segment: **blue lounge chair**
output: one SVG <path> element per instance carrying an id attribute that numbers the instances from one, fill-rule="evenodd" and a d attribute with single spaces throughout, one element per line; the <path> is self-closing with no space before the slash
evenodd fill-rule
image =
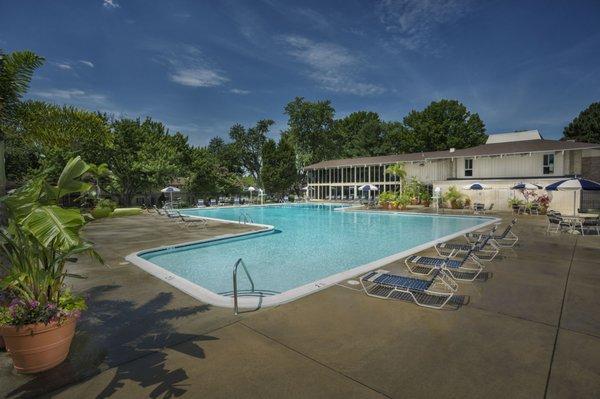
<path id="1" fill-rule="evenodd" d="M 471 254 L 481 261 L 492 261 L 500 251 L 500 249 L 493 241 L 492 236 L 495 232 L 498 226 L 494 226 L 488 234 L 484 235 L 475 243 L 475 247 Z M 440 256 L 446 256 L 463 254 L 471 250 L 474 244 L 449 243 L 445 242 L 436 245 L 435 248 Z"/>
<path id="2" fill-rule="evenodd" d="M 513 228 L 516 223 L 518 219 L 514 218 L 501 234 L 498 235 L 492 234 L 491 239 L 500 247 L 514 247 L 518 240 L 518 236 L 513 232 Z M 483 236 L 489 233 L 476 233 L 466 233 L 465 237 L 469 243 L 473 244 L 480 240 L 482 236 Z"/>
<path id="3" fill-rule="evenodd" d="M 470 249 L 457 259 L 449 259 L 456 254 L 452 252 L 449 257 L 443 258 L 431 257 L 415 255 L 409 257 L 405 259 L 405 264 L 411 273 L 421 275 L 429 275 L 438 268 L 441 268 L 448 272 L 454 280 L 469 281 L 474 281 L 483 270 L 483 266 L 473 255 L 476 246 L 473 244 Z"/>
<path id="4" fill-rule="evenodd" d="M 396 275 L 380 271 L 373 271 L 366 274 L 360 278 L 361 285 L 365 293 L 369 296 L 384 299 L 392 299 L 394 294 L 407 294 L 417 305 L 435 309 L 441 309 L 449 302 L 458 288 L 458 284 L 441 268 L 435 268 L 436 272 L 432 276 L 431 280 L 423 280 L 415 278 Z M 429 297 L 429 303 L 426 301 Z"/>

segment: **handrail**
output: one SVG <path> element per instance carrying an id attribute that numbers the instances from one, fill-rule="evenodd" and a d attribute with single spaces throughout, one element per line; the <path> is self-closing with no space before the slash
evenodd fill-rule
<path id="1" fill-rule="evenodd" d="M 254 283 L 249 273 L 245 264 L 241 258 L 239 258 L 234 265 L 233 272 L 233 286 L 234 308 L 234 315 L 238 315 L 238 297 L 237 278 L 237 274 L 238 266 L 241 264 L 251 284 L 251 291 L 254 292 Z"/>
<path id="2" fill-rule="evenodd" d="M 253 219 L 245 212 L 244 211 L 240 211 L 240 214 L 238 218 L 238 223 L 241 224 L 243 219 L 244 224 L 251 223 L 253 223 Z"/>

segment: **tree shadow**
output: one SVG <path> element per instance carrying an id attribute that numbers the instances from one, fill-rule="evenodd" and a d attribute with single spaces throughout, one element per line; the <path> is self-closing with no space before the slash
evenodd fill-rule
<path id="1" fill-rule="evenodd" d="M 170 370 L 166 367 L 167 356 L 163 349 L 167 347 L 198 359 L 205 359 L 205 352 L 196 342 L 219 339 L 208 335 L 186 334 L 175 332 L 169 321 L 207 311 L 210 305 L 189 306 L 176 309 L 165 309 L 173 299 L 173 293 L 159 293 L 145 304 L 138 306 L 132 301 L 115 299 L 99 299 L 100 295 L 109 293 L 121 287 L 117 285 L 96 286 L 89 291 L 88 310 L 78 323 L 77 332 L 72 344 L 69 357 L 60 365 L 52 369 L 34 376 L 27 382 L 8 393 L 7 397 L 31 397 L 51 392 L 56 393 L 64 390 L 74 383 L 81 382 L 106 370 L 116 368 L 115 376 L 97 397 L 104 398 L 111 396 L 124 386 L 124 380 L 136 381 L 142 388 L 158 384 L 149 396 L 153 398 L 158 397 L 177 397 L 186 392 L 184 382 L 188 377 L 183 367 Z M 146 357 L 143 367 L 139 367 L 134 360 Z"/>

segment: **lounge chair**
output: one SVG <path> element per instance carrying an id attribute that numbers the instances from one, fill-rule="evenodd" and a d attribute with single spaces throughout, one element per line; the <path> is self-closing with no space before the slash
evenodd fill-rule
<path id="1" fill-rule="evenodd" d="M 475 247 L 471 254 L 479 261 L 492 261 L 500 251 L 500 248 L 496 245 L 492 239 L 492 235 L 496 232 L 497 226 L 496 224 L 489 233 L 484 235 L 475 243 Z M 436 245 L 435 248 L 440 256 L 446 256 L 463 254 L 470 251 L 473 247 L 473 244 L 450 243 L 444 242 Z M 487 250 L 486 247 L 490 247 Z"/>
<path id="2" fill-rule="evenodd" d="M 393 299 L 394 294 L 404 294 L 409 296 L 417 305 L 435 309 L 441 309 L 449 302 L 458 288 L 458 284 L 441 268 L 437 268 L 429 281 L 410 277 L 401 276 L 381 271 L 373 271 L 363 275 L 360 279 L 361 286 L 366 294 L 372 297 L 384 299 Z M 430 299 L 429 304 L 426 298 Z"/>
<path id="3" fill-rule="evenodd" d="M 165 210 L 163 209 L 158 208 L 156 205 L 153 205 L 153 209 L 155 210 L 158 215 L 165 216 L 167 215 Z"/>
<path id="4" fill-rule="evenodd" d="M 206 219 L 197 217 L 189 218 L 187 218 L 180 213 L 179 211 L 175 211 L 179 219 L 178 222 L 182 224 L 184 226 L 188 228 L 190 227 L 194 227 L 198 226 L 202 228 L 206 228 L 208 224 L 208 222 Z"/>
<path id="5" fill-rule="evenodd" d="M 414 274 L 429 275 L 437 268 L 441 268 L 448 272 L 454 280 L 469 281 L 474 281 L 483 270 L 483 266 L 472 254 L 475 249 L 475 244 L 473 244 L 470 249 L 457 259 L 449 259 L 456 254 L 453 251 L 448 257 L 444 258 L 431 257 L 415 255 L 409 257 L 405 259 L 405 263 L 410 272 Z M 470 260 L 473 266 L 466 263 Z M 427 271 L 419 271 L 424 269 Z"/>
<path id="6" fill-rule="evenodd" d="M 586 231 L 595 231 L 597 235 L 600 235 L 600 219 L 592 219 L 590 220 L 583 220 L 582 225 L 582 233 Z"/>
<path id="7" fill-rule="evenodd" d="M 501 247 L 514 247 L 518 240 L 518 236 L 513 232 L 513 226 L 517 223 L 517 219 L 515 217 L 507 226 L 501 234 L 497 235 L 492 235 L 491 238 L 495 243 L 497 245 Z M 483 237 L 487 233 L 478 233 L 473 232 L 469 233 L 465 233 L 465 237 L 469 243 L 474 244 Z"/>
<path id="8" fill-rule="evenodd" d="M 484 213 L 485 211 L 485 205 L 481 203 L 474 203 L 473 206 L 473 213 L 475 214 Z"/>

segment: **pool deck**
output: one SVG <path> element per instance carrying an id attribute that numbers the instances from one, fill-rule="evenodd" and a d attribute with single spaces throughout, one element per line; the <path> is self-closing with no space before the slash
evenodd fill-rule
<path id="1" fill-rule="evenodd" d="M 0 354 L 0 394 L 4 397 L 32 397 L 38 395 L 66 398 L 101 397 L 129 398 L 148 397 L 233 398 L 313 398 L 358 397 L 425 398 L 432 397 L 541 398 L 600 397 L 600 236 L 545 235 L 545 217 L 520 215 L 516 230 L 520 240 L 514 250 L 502 250 L 501 257 L 486 265 L 486 281 L 459 284 L 467 305 L 440 311 L 425 309 L 404 301 L 372 299 L 350 286 L 334 286 L 287 304 L 234 316 L 231 309 L 214 307 L 197 301 L 122 259 L 130 253 L 155 246 L 198 240 L 224 234 L 240 232 L 252 227 L 212 222 L 206 230 L 189 231 L 162 217 L 146 215 L 98 220 L 86 227 L 86 233 L 106 260 L 107 267 L 83 259 L 75 269 L 89 276 L 84 280 L 72 280 L 74 289 L 89 296 L 89 309 L 80 322 L 68 361 L 52 370 L 32 377 L 15 374 L 5 353 Z M 396 262 L 385 269 L 407 274 L 402 262 Z M 508 222 L 512 215 L 494 213 Z"/>

